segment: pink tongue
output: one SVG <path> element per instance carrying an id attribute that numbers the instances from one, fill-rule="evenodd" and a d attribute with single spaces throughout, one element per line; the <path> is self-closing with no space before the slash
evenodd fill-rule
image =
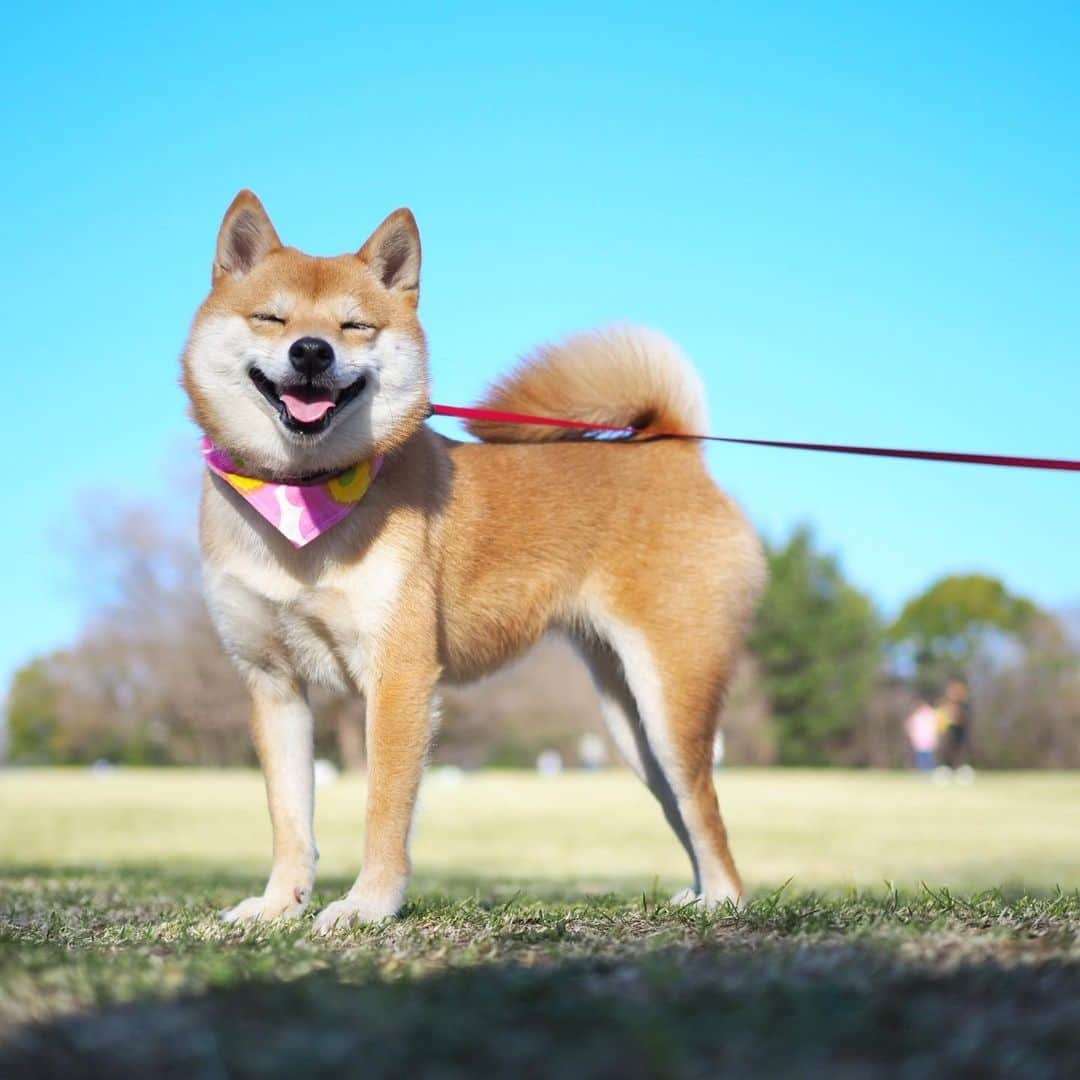
<path id="1" fill-rule="evenodd" d="M 281 393 L 280 398 L 292 418 L 303 423 L 308 423 L 320 420 L 335 404 L 334 400 L 328 398 L 311 401 L 307 401 L 289 393 Z"/>

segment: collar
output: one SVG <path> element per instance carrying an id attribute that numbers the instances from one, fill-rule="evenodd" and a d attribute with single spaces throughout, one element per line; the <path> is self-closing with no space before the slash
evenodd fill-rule
<path id="1" fill-rule="evenodd" d="M 208 437 L 203 437 L 202 454 L 208 469 L 223 480 L 298 549 L 320 536 L 346 517 L 364 497 L 383 464 L 382 455 L 321 479 L 295 483 L 266 481 L 245 475 L 242 471 L 243 464 L 215 446 Z"/>

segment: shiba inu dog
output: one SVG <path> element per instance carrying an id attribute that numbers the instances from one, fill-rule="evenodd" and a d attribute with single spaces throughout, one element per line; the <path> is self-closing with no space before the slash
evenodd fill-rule
<path id="1" fill-rule="evenodd" d="M 410 211 L 393 212 L 356 253 L 321 259 L 282 245 L 260 201 L 246 190 L 229 206 L 218 236 L 211 292 L 196 314 L 183 358 L 183 381 L 208 454 L 200 526 L 208 606 L 223 643 L 251 688 L 254 737 L 266 782 L 273 833 L 272 867 L 266 890 L 223 913 L 227 921 L 296 917 L 311 898 L 317 857 L 313 826 L 312 720 L 305 689 L 316 682 L 364 693 L 369 770 L 363 866 L 351 890 L 316 916 L 316 931 L 393 916 L 402 904 L 410 871 L 409 836 L 415 800 L 433 731 L 439 681 L 469 681 L 522 652 L 550 628 L 569 634 L 591 671 L 612 736 L 629 764 L 652 790 L 691 861 L 695 885 L 685 898 L 711 906 L 742 894 L 714 790 L 711 756 L 717 712 L 763 583 L 764 563 L 757 539 L 740 512 L 709 478 L 697 443 L 648 437 L 649 432 L 702 432 L 705 420 L 701 381 L 673 344 L 652 330 L 621 328 L 543 347 L 491 391 L 488 408 L 642 428 L 646 435 L 622 441 L 583 440 L 557 428 L 473 421 L 478 443 L 458 443 L 430 431 L 427 349 L 418 314 L 421 246 Z"/>

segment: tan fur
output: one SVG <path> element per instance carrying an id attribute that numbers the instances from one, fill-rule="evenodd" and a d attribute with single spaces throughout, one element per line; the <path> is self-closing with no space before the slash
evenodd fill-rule
<path id="1" fill-rule="evenodd" d="M 638 327 L 623 326 L 575 336 L 560 344 L 542 346 L 509 375 L 495 384 L 481 405 L 486 409 L 667 433 L 702 434 L 707 429 L 702 382 L 675 345 L 658 332 Z M 554 441 L 580 438 L 580 432 L 565 428 L 473 419 L 466 424 L 471 433 L 487 442 Z"/>
<path id="2" fill-rule="evenodd" d="M 716 713 L 764 579 L 760 547 L 740 511 L 713 485 L 696 445 L 669 441 L 456 443 L 428 430 L 415 395 L 389 411 L 398 418 L 391 431 L 363 427 L 381 412 L 379 400 L 340 417 L 348 436 L 294 447 L 272 433 L 278 419 L 266 408 L 265 427 L 232 428 L 230 401 L 214 397 L 222 366 L 189 343 L 184 370 L 196 417 L 225 449 L 263 448 L 254 466 L 278 477 L 343 466 L 333 451 L 341 443 L 388 454 L 383 470 L 359 507 L 334 530 L 296 551 L 216 476 L 205 479 L 201 531 L 209 606 L 226 646 L 253 688 L 256 733 L 274 827 L 274 859 L 268 891 L 231 909 L 227 919 L 271 918 L 296 914 L 310 893 L 314 870 L 309 791 L 311 748 L 305 687 L 316 681 L 365 691 L 370 772 L 364 866 L 350 893 L 318 916 L 316 930 L 393 915 L 401 905 L 409 872 L 408 833 L 431 730 L 436 684 L 473 679 L 526 649 L 551 627 L 571 635 L 592 671 L 616 740 L 653 791 L 691 857 L 697 891 L 707 905 L 742 894 L 712 785 L 711 753 Z M 488 405 L 624 425 L 647 416 L 652 429 L 689 430 L 702 424 L 704 411 L 695 377 L 672 345 L 655 333 L 625 328 L 546 349 L 493 392 Z M 283 338 L 315 328 L 337 347 L 347 348 L 333 323 L 348 299 L 395 341 L 424 342 L 416 317 L 416 293 L 372 274 L 369 254 L 322 260 L 272 245 L 239 279 L 225 269 L 196 318 L 191 343 L 198 343 L 201 322 L 229 311 L 239 319 L 284 293 L 294 313 Z M 419 355 L 420 370 L 397 381 L 427 389 L 426 355 Z M 515 428 L 477 427 L 478 432 L 500 441 L 519 434 Z M 409 246 L 399 218 L 393 235 Z"/>

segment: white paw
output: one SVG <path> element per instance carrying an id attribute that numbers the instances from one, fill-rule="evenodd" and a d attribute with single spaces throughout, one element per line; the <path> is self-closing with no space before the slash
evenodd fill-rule
<path id="1" fill-rule="evenodd" d="M 312 933 L 323 936 L 358 925 L 376 923 L 396 915 L 403 901 L 403 889 L 390 892 L 365 890 L 355 895 L 351 893 L 340 900 L 331 903 L 316 916 Z"/>
<path id="2" fill-rule="evenodd" d="M 743 906 L 743 899 L 732 889 L 728 888 L 715 895 L 707 893 L 698 893 L 689 887 L 682 890 L 671 897 L 670 904 L 674 907 L 700 906 L 707 911 L 713 911 L 730 902 L 737 908 Z"/>
<path id="3" fill-rule="evenodd" d="M 673 895 L 670 899 L 671 906 L 678 907 L 684 907 L 699 904 L 702 900 L 702 896 L 691 887 L 687 887 Z"/>
<path id="4" fill-rule="evenodd" d="M 221 911 L 220 919 L 227 924 L 236 924 L 296 919 L 302 914 L 306 906 L 306 897 L 301 901 L 297 900 L 295 894 L 290 895 L 264 896 L 249 897 L 231 908 Z"/>

